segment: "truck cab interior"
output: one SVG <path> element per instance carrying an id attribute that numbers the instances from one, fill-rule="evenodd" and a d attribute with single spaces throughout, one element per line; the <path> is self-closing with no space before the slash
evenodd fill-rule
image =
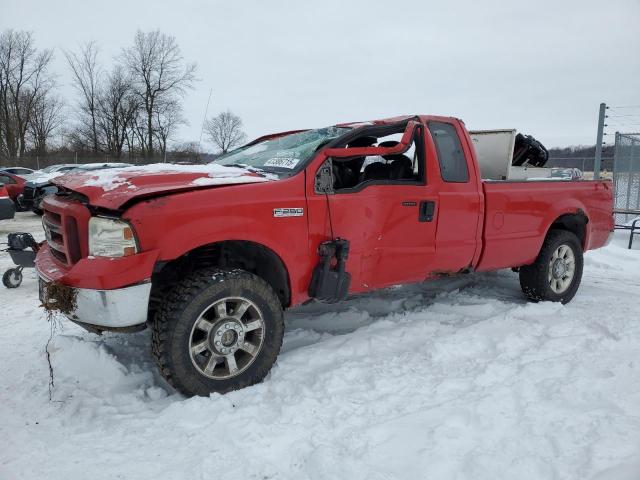
<path id="1" fill-rule="evenodd" d="M 390 183 L 422 183 L 424 178 L 424 147 L 422 127 L 417 127 L 414 132 L 413 140 L 403 152 L 398 153 L 363 155 L 341 158 L 332 158 L 333 191 L 344 192 L 357 190 L 371 184 Z M 371 147 L 377 147 L 391 150 L 398 146 L 407 124 L 403 123 L 383 128 L 377 126 L 365 128 L 359 135 L 348 140 L 344 149 L 361 149 Z"/>

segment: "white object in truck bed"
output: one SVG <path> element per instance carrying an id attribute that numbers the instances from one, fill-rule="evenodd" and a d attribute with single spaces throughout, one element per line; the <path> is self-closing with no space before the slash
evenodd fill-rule
<path id="1" fill-rule="evenodd" d="M 487 130 L 469 131 L 475 150 L 483 180 L 501 180 L 546 179 L 551 177 L 551 168 L 516 166 L 511 165 L 513 157 L 516 134 L 516 129 L 499 129 L 497 130 Z"/>

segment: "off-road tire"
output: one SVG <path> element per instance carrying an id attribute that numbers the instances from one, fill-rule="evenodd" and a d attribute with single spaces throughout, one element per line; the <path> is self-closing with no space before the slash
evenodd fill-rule
<path id="1" fill-rule="evenodd" d="M 261 382 L 269 372 L 275 362 L 281 348 L 284 332 L 283 310 L 280 301 L 271 286 L 258 276 L 242 270 L 223 270 L 216 268 L 208 268 L 192 272 L 173 287 L 160 306 L 152 322 L 152 353 L 161 374 L 169 384 L 187 396 L 207 396 L 212 392 L 223 393 L 242 388 Z M 227 297 L 243 297 L 254 303 L 261 311 L 264 323 L 262 346 L 254 361 L 243 371 L 233 377 L 224 379 L 213 379 L 206 376 L 193 365 L 190 354 L 190 344 L 192 329 L 200 314 L 216 301 Z"/>
<path id="2" fill-rule="evenodd" d="M 519 271 L 520 286 L 527 297 L 533 301 L 551 301 L 566 304 L 574 297 L 580 285 L 583 269 L 583 251 L 579 239 L 571 232 L 564 230 L 551 230 L 545 239 L 542 247 L 534 263 L 530 265 L 521 267 Z M 561 293 L 554 292 L 549 281 L 550 262 L 555 251 L 562 245 L 566 245 L 571 249 L 575 259 L 575 268 L 571 282 L 568 288 Z"/>
<path id="3" fill-rule="evenodd" d="M 5 287 L 10 289 L 19 287 L 21 285 L 23 278 L 22 273 L 16 268 L 12 268 L 5 271 L 2 277 L 2 282 Z"/>

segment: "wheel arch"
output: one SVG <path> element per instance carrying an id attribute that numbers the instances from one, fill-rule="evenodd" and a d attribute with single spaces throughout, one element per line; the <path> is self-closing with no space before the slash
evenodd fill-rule
<path id="1" fill-rule="evenodd" d="M 177 280 L 186 273 L 193 270 L 207 267 L 238 268 L 253 273 L 267 282 L 274 290 L 284 309 L 291 305 L 291 281 L 289 272 L 281 256 L 272 249 L 265 245 L 254 241 L 244 240 L 223 240 L 199 246 L 188 251 L 174 259 L 157 263 L 153 276 L 152 302 L 154 298 L 154 292 L 158 297 L 166 286 Z"/>
<path id="2" fill-rule="evenodd" d="M 579 240 L 584 251 L 588 244 L 588 229 L 589 219 L 584 210 L 579 208 L 571 213 L 564 213 L 560 215 L 550 224 L 545 236 L 545 239 L 552 230 L 565 230 L 574 234 Z"/>

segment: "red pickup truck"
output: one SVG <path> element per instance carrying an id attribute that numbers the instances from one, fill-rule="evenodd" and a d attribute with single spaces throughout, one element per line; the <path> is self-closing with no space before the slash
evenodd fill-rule
<path id="1" fill-rule="evenodd" d="M 43 304 L 62 310 L 71 320 L 94 332 L 152 328 L 152 349 L 160 371 L 170 384 L 188 396 L 225 392 L 259 382 L 267 375 L 279 352 L 284 333 L 283 310 L 313 300 L 336 302 L 351 294 L 453 274 L 511 268 L 519 271 L 521 288 L 529 299 L 568 302 L 576 294 L 582 274 L 584 251 L 605 246 L 613 229 L 611 183 L 607 181 L 483 181 L 472 141 L 460 119 L 434 116 L 407 116 L 369 122 L 342 124 L 327 128 L 285 132 L 264 136 L 219 158 L 212 164 L 197 166 L 159 165 L 96 172 L 56 178 L 59 192 L 45 200 L 43 221 L 47 242 L 36 256 Z"/>

